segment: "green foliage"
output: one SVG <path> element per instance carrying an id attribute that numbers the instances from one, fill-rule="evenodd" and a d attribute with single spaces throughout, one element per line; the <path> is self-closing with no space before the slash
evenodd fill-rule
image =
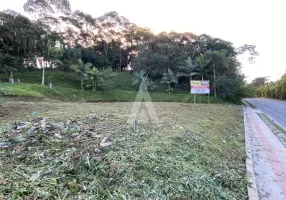
<path id="1" fill-rule="evenodd" d="M 171 84 L 178 84 L 178 76 L 171 70 L 169 68 L 167 73 L 163 73 L 163 77 L 162 78 L 161 83 L 164 83 L 168 85 L 167 93 L 168 91 L 169 95 L 173 89 L 171 86 Z"/>
<path id="2" fill-rule="evenodd" d="M 220 77 L 216 77 L 216 83 L 217 93 L 219 97 L 223 99 L 234 103 L 241 104 L 241 98 L 246 97 L 247 97 L 252 94 L 249 94 L 248 87 L 245 82 L 243 77 L 236 77 L 218 76 Z"/>
<path id="3" fill-rule="evenodd" d="M 243 97 L 248 98 L 252 98 L 256 97 L 256 93 L 258 88 L 252 84 L 245 84 L 243 87 L 244 94 Z"/>
<path id="4" fill-rule="evenodd" d="M 204 77 L 204 76 L 207 71 L 208 64 L 211 62 L 211 58 L 206 59 L 206 56 L 204 54 L 200 54 L 196 59 L 196 69 L 200 74 L 203 81 Z"/>
<path id="5" fill-rule="evenodd" d="M 118 89 L 122 90 L 131 91 L 137 90 L 137 88 L 131 84 L 133 78 L 132 73 L 124 72 L 116 72 L 117 74 L 117 76 L 113 77 L 111 85 L 111 89 Z"/>
<path id="6" fill-rule="evenodd" d="M 0 92 L 5 94 L 7 96 L 19 96 L 26 97 L 39 98 L 44 97 L 43 93 L 40 91 L 44 91 L 41 89 L 40 90 L 41 86 L 39 85 L 27 84 L 13 85 L 1 83 L 0 82 L 1 86 Z"/>
<path id="7" fill-rule="evenodd" d="M 70 85 L 69 87 L 65 85 L 67 87 L 53 86 L 52 90 L 46 86 L 42 86 L 38 84 L 26 84 L 24 83 L 11 85 L 6 83 L 0 83 L 0 92 L 6 95 L 3 97 L 9 96 L 33 98 L 47 98 L 60 100 L 65 101 L 82 101 L 83 99 L 86 101 L 115 101 L 132 102 L 135 100 L 138 90 L 130 90 L 130 91 L 113 88 L 111 91 L 98 91 L 95 93 L 86 90 L 84 91 L 79 90 L 76 86 Z M 188 102 L 192 103 L 193 101 L 189 96 L 189 92 L 182 92 L 177 91 L 177 93 L 173 95 L 170 95 L 161 91 L 157 91 L 150 93 L 152 101 L 157 102 Z M 220 98 L 215 98 L 211 96 L 210 99 L 211 103 L 224 103 Z M 203 95 L 201 103 L 208 103 L 208 98 Z"/>
<path id="8" fill-rule="evenodd" d="M 134 58 L 134 61 L 132 67 L 137 71 L 143 70 L 153 76 L 160 75 L 164 72 L 164 68 L 165 68 L 164 64 L 166 61 L 165 57 L 159 53 L 158 52 L 154 52 L 150 49 L 147 47 L 144 46 L 140 48 L 140 52 L 138 56 Z"/>
<path id="9" fill-rule="evenodd" d="M 183 64 L 179 66 L 177 66 L 177 67 L 180 72 L 179 71 L 178 76 L 192 77 L 197 75 L 200 74 L 196 69 L 196 63 L 194 63 L 194 61 L 189 57 L 181 63 Z"/>
<path id="10" fill-rule="evenodd" d="M 286 74 L 284 74 L 281 78 L 281 79 L 274 83 L 272 82 L 269 83 L 269 82 L 264 83 L 264 85 L 260 84 L 260 87 L 257 89 L 256 94 L 259 97 L 275 98 L 277 99 L 286 100 Z M 254 83 L 258 82 L 256 81 L 257 79 L 256 78 Z"/>
<path id="11" fill-rule="evenodd" d="M 24 6 L 24 11 L 35 15 L 37 21 L 32 21 L 16 12 L 9 10 L 0 13 L 2 24 L 0 31 L 0 71 L 3 71 L 3 65 L 9 71 L 11 79 L 16 72 L 21 72 L 25 70 L 33 70 L 43 67 L 42 84 L 45 84 L 45 69 L 52 67 L 62 72 L 63 76 L 71 81 L 72 77 L 69 73 L 71 70 L 79 73 L 81 90 L 91 86 L 93 91 L 98 89 L 106 90 L 118 88 L 129 91 L 137 89 L 140 78 L 134 81 L 138 83 L 131 84 L 124 80 L 119 84 L 111 82 L 118 79 L 112 75 L 112 71 L 124 71 L 133 69 L 137 72 L 144 71 L 148 74 L 145 81 L 150 91 L 157 86 L 157 90 L 161 90 L 162 84 L 157 84 L 163 76 L 163 82 L 168 85 L 168 92 L 172 92 L 174 84 L 178 90 L 185 90 L 189 84 L 190 79 L 196 80 L 201 79 L 210 80 L 212 91 L 216 97 L 216 77 L 231 77 L 240 76 L 240 64 L 235 57 L 240 54 L 248 53 L 252 61 L 258 54 L 253 45 L 245 45 L 236 50 L 232 43 L 204 34 L 198 36 L 189 32 L 181 33 L 173 31 L 169 33 L 163 32 L 155 35 L 150 29 L 141 27 L 131 22 L 123 16 L 119 16 L 116 12 L 109 12 L 95 19 L 89 14 L 77 10 L 72 12 L 68 0 L 53 1 L 43 0 L 28 0 Z M 169 68 L 175 74 L 179 76 L 179 81 L 168 81 Z M 44 65 L 38 66 L 37 59 L 44 59 Z M 92 66 L 97 66 L 97 72 L 93 72 Z M 78 83 L 78 77 L 73 77 L 75 82 Z M 53 76 L 49 76 L 48 80 L 53 80 Z M 62 30 L 54 28 L 62 26 Z"/>
<path id="12" fill-rule="evenodd" d="M 146 85 L 149 91 L 150 92 L 154 90 L 156 87 L 157 89 L 157 85 L 155 84 L 156 83 L 151 80 L 152 79 L 147 79 Z"/>
<path id="13" fill-rule="evenodd" d="M 144 81 L 149 91 L 152 91 L 157 87 L 153 81 L 149 78 L 147 76 L 145 71 L 141 70 L 140 72 L 134 72 L 132 80 L 132 85 L 140 85 L 139 87 L 141 86 L 141 82 Z"/>
<path id="14" fill-rule="evenodd" d="M 256 87 L 260 87 L 265 85 L 268 80 L 268 77 L 259 77 L 255 78 L 252 82 L 252 85 Z"/>
<path id="15" fill-rule="evenodd" d="M 112 82 L 112 80 L 116 75 L 117 77 L 117 74 L 113 72 L 112 68 L 111 67 L 107 67 L 109 68 L 102 70 L 104 71 L 99 72 L 98 80 L 99 82 L 99 86 L 103 88 L 105 90 L 109 90 L 111 86 Z"/>
<path id="16" fill-rule="evenodd" d="M 132 80 L 132 85 L 136 85 L 140 84 L 144 79 L 145 82 L 146 76 L 146 72 L 143 70 L 139 71 L 141 72 L 134 72 Z"/>
<path id="17" fill-rule="evenodd" d="M 99 83 L 100 78 L 101 74 L 98 69 L 99 68 L 93 67 L 92 70 L 91 70 L 87 72 L 90 78 L 93 90 L 94 91 L 96 91 L 97 87 L 97 86 Z"/>
<path id="18" fill-rule="evenodd" d="M 72 64 L 69 68 L 75 71 L 80 75 L 81 79 L 81 90 L 84 90 L 84 81 L 85 77 L 89 74 L 87 73 L 90 72 L 90 68 L 94 65 L 93 64 L 89 62 L 84 64 L 82 60 L 80 59 L 78 59 L 76 64 Z"/>

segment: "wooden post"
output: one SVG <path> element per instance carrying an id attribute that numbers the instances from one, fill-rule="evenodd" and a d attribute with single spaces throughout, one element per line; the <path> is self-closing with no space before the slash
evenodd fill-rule
<path id="1" fill-rule="evenodd" d="M 208 104 L 210 104 L 210 100 L 209 95 L 208 93 Z"/>
<path id="2" fill-rule="evenodd" d="M 196 98 L 194 93 L 194 104 L 196 104 Z"/>

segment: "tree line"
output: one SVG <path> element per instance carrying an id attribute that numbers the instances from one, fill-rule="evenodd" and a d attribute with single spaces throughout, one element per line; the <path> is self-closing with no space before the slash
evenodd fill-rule
<path id="1" fill-rule="evenodd" d="M 146 77 L 149 86 L 152 87 L 154 81 L 159 79 L 168 84 L 169 93 L 175 86 L 188 89 L 190 80 L 210 80 L 213 94 L 226 99 L 234 99 L 243 96 L 246 85 L 244 77 L 240 72 L 241 65 L 236 56 L 247 54 L 248 62 L 254 62 L 255 57 L 259 55 L 254 45 L 244 45 L 236 49 L 232 43 L 206 34 L 196 35 L 190 32 L 181 33 L 173 31 L 169 33 L 165 32 L 154 34 L 149 28 L 141 27 L 131 22 L 126 18 L 113 11 L 96 18 L 91 15 L 78 10 L 72 11 L 69 0 L 28 0 L 24 5 L 24 10 L 32 17 L 31 19 L 12 10 L 7 10 L 0 12 L 0 71 L 9 72 L 11 80 L 15 71 L 28 70 L 33 70 L 40 67 L 42 71 L 42 84 L 45 85 L 45 68 L 56 68 L 63 72 L 75 71 L 79 73 L 81 82 L 81 89 L 85 88 L 86 78 L 92 84 L 92 88 L 96 91 L 96 84 L 108 85 L 108 79 L 113 76 L 112 71 L 120 71 L 133 70 L 138 73 L 133 75 L 139 79 Z"/>
<path id="2" fill-rule="evenodd" d="M 273 98 L 282 100 L 286 100 L 286 72 L 280 79 L 275 82 L 270 81 L 269 82 L 267 77 L 259 77 L 253 80 L 251 84 L 251 85 L 253 89 L 253 96 L 260 97 Z"/>

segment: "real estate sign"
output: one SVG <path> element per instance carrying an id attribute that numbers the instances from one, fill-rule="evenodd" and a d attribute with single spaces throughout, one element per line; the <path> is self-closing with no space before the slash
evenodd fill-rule
<path id="1" fill-rule="evenodd" d="M 190 81 L 191 89 L 190 87 L 191 91 L 191 94 L 210 94 L 210 88 L 209 81 Z"/>

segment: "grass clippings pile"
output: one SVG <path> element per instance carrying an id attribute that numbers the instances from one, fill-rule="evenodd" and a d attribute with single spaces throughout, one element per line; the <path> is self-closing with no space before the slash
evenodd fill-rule
<path id="1" fill-rule="evenodd" d="M 247 199 L 247 194 L 244 163 L 245 158 L 240 114 L 237 114 L 238 109 L 232 109 L 227 115 L 227 122 L 208 120 L 204 114 L 190 125 L 183 126 L 163 123 L 158 125 L 147 123 L 139 122 L 132 126 L 126 125 L 127 118 L 114 115 L 91 114 L 86 117 L 66 121 L 37 119 L 22 123 L 13 124 L 11 129 L 0 134 L 0 194 L 5 199 L 158 199 Z M 219 111 L 225 112 L 224 108 Z"/>

